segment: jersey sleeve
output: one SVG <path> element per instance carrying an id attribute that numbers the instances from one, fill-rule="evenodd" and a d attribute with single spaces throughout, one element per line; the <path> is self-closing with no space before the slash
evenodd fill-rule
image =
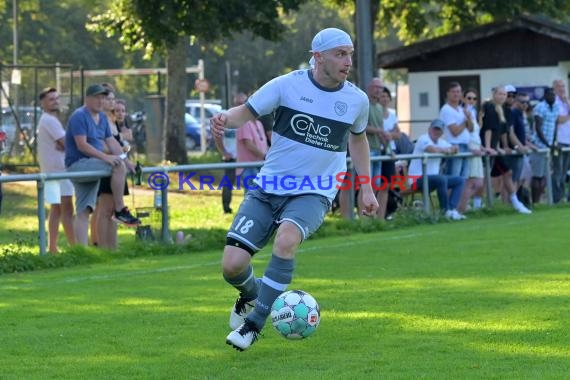
<path id="1" fill-rule="evenodd" d="M 366 98 L 362 103 L 361 110 L 356 119 L 353 125 L 350 130 L 352 134 L 359 134 L 364 133 L 366 129 L 368 124 L 369 116 L 369 103 Z"/>
<path id="2" fill-rule="evenodd" d="M 259 89 L 247 100 L 246 105 L 255 117 L 272 113 L 279 105 L 281 101 L 281 92 L 283 79 L 287 76 L 281 76 L 276 78 L 275 78 L 268 82 Z"/>

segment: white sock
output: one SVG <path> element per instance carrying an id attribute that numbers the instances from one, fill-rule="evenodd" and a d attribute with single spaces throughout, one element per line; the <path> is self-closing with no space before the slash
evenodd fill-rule
<path id="1" fill-rule="evenodd" d="M 511 203 L 514 205 L 518 203 L 520 203 L 520 202 L 517 197 L 516 193 L 512 193 L 510 196 Z"/>

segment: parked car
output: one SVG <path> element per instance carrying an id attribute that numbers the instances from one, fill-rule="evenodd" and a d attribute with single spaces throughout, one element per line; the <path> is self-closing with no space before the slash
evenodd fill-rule
<path id="1" fill-rule="evenodd" d="M 4 147 L 3 151 L 12 151 L 12 145 L 16 143 L 18 149 L 22 148 L 26 145 L 24 139 L 28 141 L 28 144 L 33 145 L 36 131 L 34 129 L 34 107 L 22 106 L 24 107 L 18 107 L 18 118 L 22 133 L 20 134 L 17 129 L 16 122 L 12 109 L 8 108 L 2 108 L 0 131 L 4 132 Z M 36 111 L 38 120 L 41 114 L 41 109 L 37 108 Z"/>
<path id="2" fill-rule="evenodd" d="M 192 150 L 197 149 L 201 147 L 201 126 L 200 122 L 189 113 L 185 113 L 185 122 L 186 142 L 186 146 L 187 150 Z M 205 122 L 206 133 L 207 146 L 209 146 L 212 139 L 209 123 L 210 122 Z"/>
<path id="3" fill-rule="evenodd" d="M 186 112 L 196 119 L 196 120 L 200 120 L 200 103 L 192 100 L 186 100 L 185 106 Z M 208 121 L 212 117 L 219 113 L 223 110 L 220 104 L 213 103 L 204 103 L 204 107 L 205 117 Z"/>

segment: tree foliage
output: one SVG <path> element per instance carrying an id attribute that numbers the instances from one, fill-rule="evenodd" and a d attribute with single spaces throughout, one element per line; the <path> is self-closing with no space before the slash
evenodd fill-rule
<path id="1" fill-rule="evenodd" d="M 418 40 L 442 35 L 462 30 L 496 20 L 509 19 L 524 13 L 543 15 L 561 21 L 568 21 L 570 17 L 570 2 L 566 0 L 539 0 L 535 1 L 521 0 L 500 1 L 492 0 L 417 0 L 413 1 L 405 0 L 371 0 L 371 14 L 378 13 L 375 25 L 376 36 L 385 37 L 395 30 L 401 41 L 407 44 Z M 326 0 L 339 6 L 353 6 L 357 0 Z"/>
<path id="2" fill-rule="evenodd" d="M 243 31 L 249 31 L 254 35 L 270 40 L 278 40 L 286 29 L 280 18 L 281 14 L 296 10 L 305 0 L 254 0 L 244 1 L 200 0 L 176 0 L 167 2 L 162 0 L 119 0 L 111 3 L 107 12 L 91 17 L 90 30 L 104 30 L 108 36 L 118 35 L 121 43 L 127 50 L 144 49 L 148 54 L 155 49 L 163 49 L 175 44 L 179 36 L 183 35 L 192 37 L 204 42 L 213 42 Z"/>
<path id="3" fill-rule="evenodd" d="M 272 40 L 279 39 L 285 30 L 285 25 L 281 22 L 280 13 L 287 13 L 298 8 L 305 0 L 252 0 L 244 1 L 198 0 L 174 0 L 169 2 L 161 0 L 119 0 L 111 4 L 108 12 L 91 17 L 90 29 L 104 31 L 110 36 L 118 35 L 121 42 L 127 50 L 144 49 L 148 57 L 155 50 L 166 51 L 169 77 L 166 101 L 166 114 L 165 125 L 167 133 L 166 159 L 182 163 L 187 162 L 184 145 L 184 110 L 180 105 L 184 102 L 183 92 L 180 91 L 182 79 L 185 73 L 185 65 L 181 64 L 186 61 L 185 50 L 181 48 L 181 39 L 187 36 L 202 42 L 213 42 L 237 32 L 250 31 L 253 35 Z"/>
<path id="4" fill-rule="evenodd" d="M 436 0 L 422 0 L 411 2 L 403 0 L 382 0 L 379 18 L 379 31 L 381 35 L 386 35 L 387 30 L 384 26 L 393 25 L 396 29 L 401 40 L 407 44 L 421 39 L 448 34 L 493 21 L 506 19 L 507 20 L 524 13 L 539 14 L 563 21 L 570 10 L 570 3 L 566 0 L 541 0 L 537 1 L 513 0 L 507 2 L 491 0 L 470 0 L 458 1 Z"/>
<path id="5" fill-rule="evenodd" d="M 193 48 L 193 55 L 202 57 L 207 63 L 207 76 L 214 78 L 220 77 L 219 83 L 223 83 L 225 72 L 219 72 L 219 68 L 224 68 L 226 61 L 230 63 L 231 69 L 233 91 L 251 92 L 272 78 L 303 66 L 308 66 L 310 43 L 315 34 L 320 30 L 327 27 L 338 27 L 351 32 L 353 27 L 349 17 L 343 17 L 340 10 L 336 8 L 324 7 L 320 2 L 310 1 L 301 6 L 297 12 L 293 12 L 281 19 L 287 28 L 279 41 L 271 41 L 255 36 L 250 32 L 235 33 L 231 37 L 223 38 L 217 43 L 197 43 Z"/>

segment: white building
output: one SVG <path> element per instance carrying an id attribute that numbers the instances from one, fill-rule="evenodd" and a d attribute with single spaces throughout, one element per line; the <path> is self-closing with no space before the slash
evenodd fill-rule
<path id="1" fill-rule="evenodd" d="M 430 121 L 438 116 L 440 107 L 445 103 L 445 88 L 449 82 L 454 81 L 461 83 L 463 89 L 474 88 L 479 94 L 479 101 L 489 98 L 493 87 L 503 84 L 513 84 L 518 91 L 530 93 L 531 99 L 538 100 L 542 97 L 544 88 L 551 86 L 554 79 L 564 79 L 568 81 L 570 70 L 570 25 L 556 23 L 551 20 L 534 16 L 519 16 L 511 21 L 505 22 L 496 22 L 471 29 L 384 52 L 378 55 L 378 64 L 382 69 L 403 68 L 408 69 L 409 101 L 404 105 L 398 98 L 398 109 L 409 108 L 410 123 L 400 122 L 400 128 L 409 131 L 413 139 L 425 132 Z"/>

